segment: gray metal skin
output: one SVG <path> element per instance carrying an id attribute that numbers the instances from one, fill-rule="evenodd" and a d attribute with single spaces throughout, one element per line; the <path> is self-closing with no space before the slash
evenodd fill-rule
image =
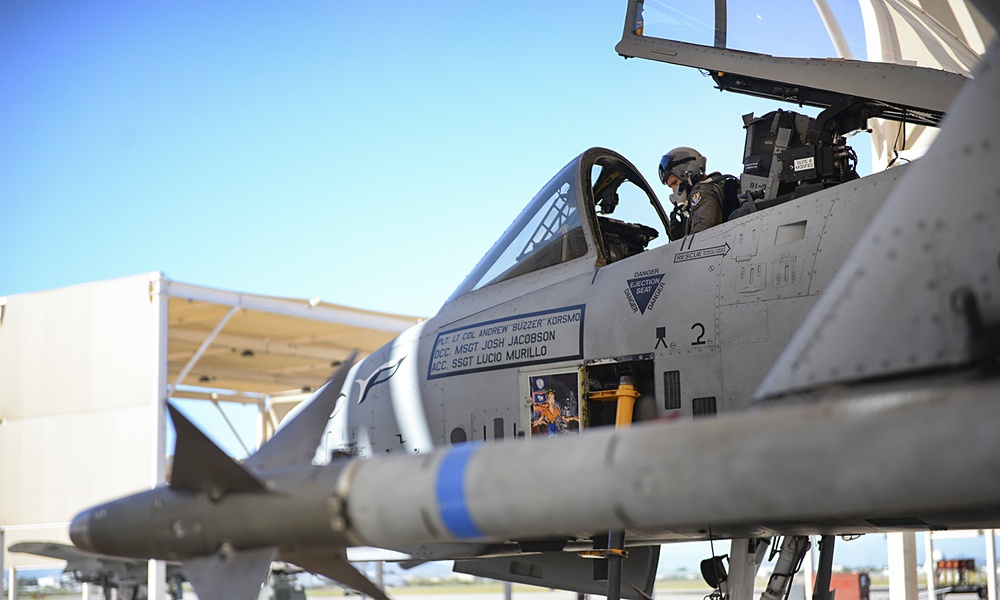
<path id="1" fill-rule="evenodd" d="M 586 257 L 453 297 L 436 316 L 363 362 L 351 377 L 357 381 L 332 422 L 323 452 L 338 450 L 363 456 L 423 453 L 451 442 L 453 431 L 472 441 L 506 441 L 525 434 L 529 417 L 524 380 L 532 374 L 565 368 L 578 369 L 586 382 L 590 369 L 606 364 L 652 365 L 636 414 L 638 420 L 692 417 L 696 398 L 715 398 L 718 414 L 743 412 L 761 401 L 822 395 L 817 389 L 902 376 L 922 382 L 941 370 L 966 370 L 972 361 L 968 320 L 949 297 L 962 283 L 977 297 L 986 322 L 996 322 L 998 290 L 995 241 L 997 207 L 992 189 L 999 135 L 994 131 L 996 98 L 987 96 L 962 106 L 968 113 L 927 163 L 872 228 L 885 199 L 916 166 L 894 169 L 792 201 L 608 265 L 597 225 L 585 227 L 590 250 Z M 577 359 L 427 379 L 442 333 L 541 311 L 583 305 L 582 352 Z M 706 49 L 684 64 L 727 56 L 716 68 L 764 77 L 780 72 L 797 83 L 934 111 L 945 110 L 965 78 L 942 72 L 841 61 L 781 60 Z M 548 491 L 569 485 L 580 498 L 591 498 L 597 491 L 581 492 L 580 474 L 598 469 L 600 451 L 587 453 L 580 447 L 555 454 L 530 448 L 474 469 L 485 489 L 533 490 L 532 505 L 565 502 Z M 863 532 L 930 528 L 934 521 L 896 512 L 905 494 L 858 512 L 857 517 L 817 513 L 813 503 L 783 523 L 722 526 L 711 534 L 723 537 L 800 533 Z M 429 518 L 435 503 L 395 505 L 368 525 L 387 532 L 365 540 L 432 559 L 496 551 L 489 537 L 474 537 L 464 553 L 442 524 Z M 599 503 L 607 527 L 628 527 L 627 539 L 637 544 L 707 538 L 711 511 L 684 527 L 655 528 L 620 516 L 623 504 Z M 663 275 L 663 289 L 649 310 L 637 311 L 626 302 L 628 280 L 650 272 Z M 569 548 L 587 548 L 593 529 L 558 528 L 549 520 L 507 533 L 508 539 L 559 532 Z M 959 510 L 936 521 L 943 527 L 995 523 L 996 511 Z M 407 481 L 407 489 L 434 481 L 432 463 L 411 461 L 404 469 L 419 476 L 383 472 L 384 479 Z M 634 37 L 627 26 L 618 52 L 635 57 L 641 45 L 664 62 L 664 41 Z M 401 383 L 369 386 L 377 369 L 409 363 L 411 370 Z M 680 408 L 666 408 L 667 372 L 679 372 Z M 528 465 L 540 454 L 566 478 L 552 481 Z M 843 271 L 823 311 L 812 311 L 852 253 L 852 269 Z M 518 496 L 496 514 L 507 526 L 518 519 Z M 417 546 L 406 546 L 401 520 L 422 531 Z M 692 440 L 658 457 L 690 456 L 699 445 Z M 877 454 L 833 454 L 859 465 L 872 465 Z M 594 477 L 609 489 L 632 489 L 643 484 Z M 959 187 L 965 195 L 986 189 L 967 208 L 951 197 Z M 578 197 L 579 213 L 594 221 L 593 197 Z M 717 480 L 732 493 L 742 478 L 732 473 Z M 726 434 L 704 432 L 709 454 Z M 667 458 L 676 471 L 662 480 L 672 480 L 691 472 Z M 867 280 L 863 299 L 851 298 L 859 280 Z M 589 514 L 587 510 L 560 505 L 560 514 Z M 749 444 L 755 433 L 739 436 L 735 427 L 728 435 Z M 864 231 L 885 231 L 868 235 L 865 248 L 855 248 Z M 577 169 L 582 182 L 589 158 L 584 154 Z M 910 441 L 921 433 L 909 430 L 895 442 Z M 906 200 L 923 197 L 923 214 Z M 354 500 L 350 507 L 377 507 L 376 503 Z M 469 504 L 491 503 L 485 491 Z M 782 459 L 775 454 L 769 469 L 782 469 Z M 831 493 L 830 510 L 846 499 Z M 885 242 L 886 238 L 906 239 L 905 245 Z M 704 497 L 691 504 L 716 506 Z M 522 469 L 532 476 L 514 482 Z M 922 281 L 921 293 L 907 286 Z M 815 494 L 795 500 L 814 503 Z M 966 210 L 957 221 L 947 214 Z M 893 514 L 869 521 L 882 510 Z M 420 409 L 404 408 L 417 400 Z M 809 327 L 800 327 L 811 312 Z"/>
<path id="2" fill-rule="evenodd" d="M 219 548 L 219 540 L 225 540 L 235 548 L 281 546 L 289 539 L 301 546 L 347 546 L 347 539 L 328 528 L 317 528 L 316 523 L 329 523 L 340 509 L 330 505 L 330 490 L 334 489 L 339 473 L 337 468 L 292 468 L 283 473 L 267 473 L 267 489 L 256 492 L 226 492 L 216 501 L 212 501 L 211 494 L 166 488 L 158 488 L 106 504 L 76 524 L 73 537 L 78 546 L 110 550 L 121 556 L 145 556 L 168 560 L 178 560 L 214 554 Z M 100 522 L 112 516 L 115 521 L 114 529 L 99 527 Z M 258 515 L 269 515 L 264 520 Z"/>
<path id="3" fill-rule="evenodd" d="M 526 375 L 567 368 L 580 370 L 585 378 L 594 365 L 650 363 L 655 375 L 641 391 L 636 420 L 692 416 L 692 398 L 715 397 L 719 413 L 745 409 L 755 390 L 908 166 L 850 182 L 698 233 L 606 266 L 592 228 L 584 228 L 589 249 L 586 257 L 477 289 L 448 302 L 435 316 L 363 360 L 351 374 L 345 402 L 339 405 L 325 440 L 325 453 L 340 451 L 362 456 L 423 452 L 432 449 L 415 441 L 428 438 L 432 447 L 450 443 L 452 433 L 459 428 L 469 441 L 523 437 L 530 424 L 521 381 Z M 543 357 L 530 364 L 427 379 L 436 343 L 443 333 L 535 313 L 583 306 L 581 356 L 568 360 L 546 361 Z M 628 300 L 629 280 L 650 272 L 663 276 L 658 297 L 643 311 L 635 310 Z M 665 409 L 662 372 L 680 371 L 681 407 Z M 593 200 L 583 193 L 578 199 L 580 213 L 594 219 Z M 578 163 L 609 150 L 594 149 L 576 159 Z M 494 429 L 495 419 L 503 419 L 503 428 Z M 398 364 L 395 374 L 385 370 Z M 421 401 L 414 411 L 411 402 Z"/>
<path id="4" fill-rule="evenodd" d="M 995 325 L 1000 319 L 1000 188 L 995 170 L 1000 162 L 1000 117 L 997 112 L 997 58 L 988 54 L 979 65 L 976 84 L 964 88 L 950 127 L 945 126 L 920 163 L 928 165 L 903 179 L 894 191 L 893 200 L 878 215 L 818 304 L 784 351 L 756 393 L 757 398 L 779 398 L 792 392 L 876 377 L 898 377 L 920 372 L 960 368 L 994 350 L 1000 335 Z M 888 331 L 891 335 L 869 335 L 873 331 Z"/>
<path id="5" fill-rule="evenodd" d="M 602 149 L 591 149 L 566 168 L 576 172 L 576 209 L 585 221 L 586 255 L 477 289 L 465 282 L 436 315 L 364 360 L 352 374 L 346 400 L 333 418 L 322 453 L 341 451 L 360 456 L 423 452 L 455 440 L 490 440 L 524 436 L 531 418 L 525 382 L 530 373 L 578 368 L 585 383 L 598 365 L 632 366 L 646 373 L 636 414 L 637 420 L 694 415 L 693 399 L 710 399 L 717 414 L 743 409 L 818 298 L 822 295 L 908 165 L 791 201 L 615 262 L 604 242 L 589 178 L 592 164 L 612 156 L 656 209 L 644 224 L 664 230 L 664 214 L 654 193 L 626 160 Z M 619 51 L 625 57 L 640 57 L 791 86 L 786 89 L 820 91 L 826 107 L 849 96 L 916 112 L 941 114 L 968 78 L 942 70 L 859 61 L 785 58 L 645 37 L 633 31 L 643 1 L 629 0 Z M 528 315 L 581 307 L 580 348 L 562 361 L 550 355 L 515 364 L 483 361 L 483 368 L 435 372 L 435 364 L 487 358 L 482 350 L 459 353 L 459 346 L 483 340 L 477 336 L 490 323 L 517 323 Z M 963 360 L 962 335 L 945 350 L 928 341 L 943 336 L 939 326 L 925 323 L 906 359 L 883 346 L 870 345 L 870 356 L 852 362 L 839 359 L 833 379 L 875 378 L 908 366 L 913 355 L 924 368 L 933 368 L 943 351 L 950 365 Z M 985 155 L 976 161 L 954 161 L 964 170 L 960 185 L 949 175 L 938 178 L 939 196 L 945 197 L 991 168 Z M 662 278 L 651 303 L 637 307 L 628 284 L 645 274 Z M 898 277 L 900 248 L 884 251 L 877 265 Z M 906 276 L 920 276 L 921 264 L 937 265 L 917 241 L 905 254 L 925 253 Z M 918 218 L 911 223 L 915 240 L 931 224 Z M 878 324 L 876 318 L 853 321 L 866 331 Z M 942 201 L 937 211 L 951 210 L 952 202 Z M 462 338 L 443 342 L 447 332 Z M 909 303 L 914 314 L 925 306 Z M 823 344 L 820 350 L 846 346 Z M 774 395 L 775 390 L 763 389 L 761 395 Z M 805 377 L 815 379 L 815 366 Z M 989 229 L 980 218 L 978 229 Z"/>
<path id="6" fill-rule="evenodd" d="M 357 535 L 373 545 L 449 544 L 464 538 L 479 544 L 544 536 L 582 542 L 593 532 L 627 528 L 632 539 L 661 540 L 712 537 L 731 538 L 940 529 L 993 528 L 1000 524 L 1000 455 L 996 450 L 996 425 L 1000 420 L 1000 287 L 1000 125 L 1000 43 L 992 43 L 970 83 L 961 91 L 939 137 L 921 162 L 907 168 L 898 185 L 872 176 L 851 184 L 871 192 L 880 185 L 893 188 L 859 241 L 853 240 L 834 280 L 814 276 L 826 271 L 815 266 L 840 227 L 834 213 L 826 221 L 809 284 L 823 292 L 757 390 L 755 404 L 723 404 L 729 413 L 716 419 L 639 424 L 625 432 L 604 428 L 581 436 L 527 443 L 477 444 L 440 449 L 428 455 L 356 462 L 345 474 L 347 517 Z M 784 310 L 809 299 L 794 297 L 748 300 Z M 720 236 L 739 234 L 740 221 L 717 228 Z M 719 312 L 725 307 L 725 285 L 719 284 Z M 804 209 L 793 202 L 767 212 Z M 406 501 L 397 501 L 397 489 L 407 489 Z M 801 199 L 810 205 L 823 196 L 819 194 Z M 664 353 L 653 360 L 674 360 L 674 354 Z M 844 193 L 850 187 L 840 186 L 824 193 Z M 668 302 L 672 311 L 687 307 Z"/>
<path id="7" fill-rule="evenodd" d="M 443 448 L 425 456 L 398 456 L 355 462 L 345 475 L 347 519 L 356 535 L 375 545 L 450 543 L 465 538 L 482 544 L 514 539 L 581 539 L 597 531 L 626 527 L 658 539 L 704 539 L 710 532 L 715 539 L 792 535 L 853 534 L 908 530 L 993 528 L 1000 522 L 1000 480 L 988 474 L 1000 473 L 1000 453 L 996 453 L 996 424 L 1000 419 L 997 379 L 940 381 L 921 389 L 898 391 L 892 386 L 832 394 L 822 401 L 795 405 L 777 405 L 715 419 L 642 424 L 625 431 L 609 429 L 528 444 L 510 441 Z M 470 538 L 448 523 L 453 511 L 441 506 L 443 479 L 459 481 L 466 508 L 476 534 Z M 464 454 L 459 474 L 449 473 L 457 454 Z M 537 460 L 539 452 L 561 468 L 549 469 Z"/>

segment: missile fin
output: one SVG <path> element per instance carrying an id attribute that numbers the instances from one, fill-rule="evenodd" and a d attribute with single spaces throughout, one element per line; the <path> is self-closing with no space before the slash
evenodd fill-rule
<path id="1" fill-rule="evenodd" d="M 332 413 L 336 407 L 349 372 L 358 354 L 354 352 L 346 359 L 326 384 L 290 421 L 286 423 L 253 455 L 245 461 L 245 465 L 254 471 L 283 466 L 311 464 Z"/>
<path id="2" fill-rule="evenodd" d="M 238 551 L 231 548 L 225 548 L 210 556 L 183 561 L 183 572 L 200 600 L 257 600 L 260 590 L 268 574 L 276 551 L 275 546 L 244 551 Z"/>
<path id="3" fill-rule="evenodd" d="M 168 403 L 168 409 L 176 431 L 176 442 L 170 487 L 175 490 L 200 491 L 208 493 L 214 497 L 218 497 L 228 492 L 265 492 L 264 486 L 248 471 L 224 452 L 178 410 L 173 405 Z"/>
<path id="4" fill-rule="evenodd" d="M 391 600 L 383 591 L 349 563 L 344 550 L 339 548 L 325 548 L 315 550 L 283 552 L 282 559 L 309 571 L 332 579 L 376 600 Z"/>

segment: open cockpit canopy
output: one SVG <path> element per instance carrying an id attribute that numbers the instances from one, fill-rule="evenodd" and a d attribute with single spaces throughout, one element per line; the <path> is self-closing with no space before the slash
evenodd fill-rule
<path id="1" fill-rule="evenodd" d="M 732 2 L 680 2 L 676 0 L 630 0 L 622 39 L 615 49 L 624 57 L 639 57 L 707 70 L 722 89 L 826 108 L 849 96 L 869 104 L 883 118 L 935 126 L 995 33 L 985 19 L 963 0 L 943 0 L 919 6 L 906 0 Z"/>

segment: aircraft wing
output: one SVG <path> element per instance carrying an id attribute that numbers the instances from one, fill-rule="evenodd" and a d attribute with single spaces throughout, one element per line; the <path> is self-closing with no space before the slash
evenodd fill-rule
<path id="1" fill-rule="evenodd" d="M 10 546 L 10 552 L 26 553 L 66 561 L 65 571 L 74 574 L 79 582 L 97 582 L 102 583 L 110 581 L 117 585 L 128 585 L 145 583 L 148 575 L 147 561 L 115 557 L 81 550 L 71 545 L 49 542 L 21 542 Z M 178 565 L 168 563 L 168 576 L 171 577 L 180 572 Z"/>

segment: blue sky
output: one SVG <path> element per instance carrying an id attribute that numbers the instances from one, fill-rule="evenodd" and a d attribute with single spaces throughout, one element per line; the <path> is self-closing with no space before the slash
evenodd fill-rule
<path id="1" fill-rule="evenodd" d="M 255 293 L 321 299 L 338 304 L 422 316 L 431 315 L 531 197 L 562 166 L 589 146 L 606 146 L 625 154 L 652 180 L 661 154 L 678 145 L 694 145 L 709 157 L 709 168 L 739 173 L 744 135 L 740 114 L 773 110 L 779 104 L 718 92 L 708 78 L 692 70 L 618 56 L 613 50 L 622 30 L 626 2 L 539 3 L 526 1 L 452 4 L 392 2 L 156 2 L 4 0 L 0 14 L 0 296 L 160 270 L 174 280 Z"/>

